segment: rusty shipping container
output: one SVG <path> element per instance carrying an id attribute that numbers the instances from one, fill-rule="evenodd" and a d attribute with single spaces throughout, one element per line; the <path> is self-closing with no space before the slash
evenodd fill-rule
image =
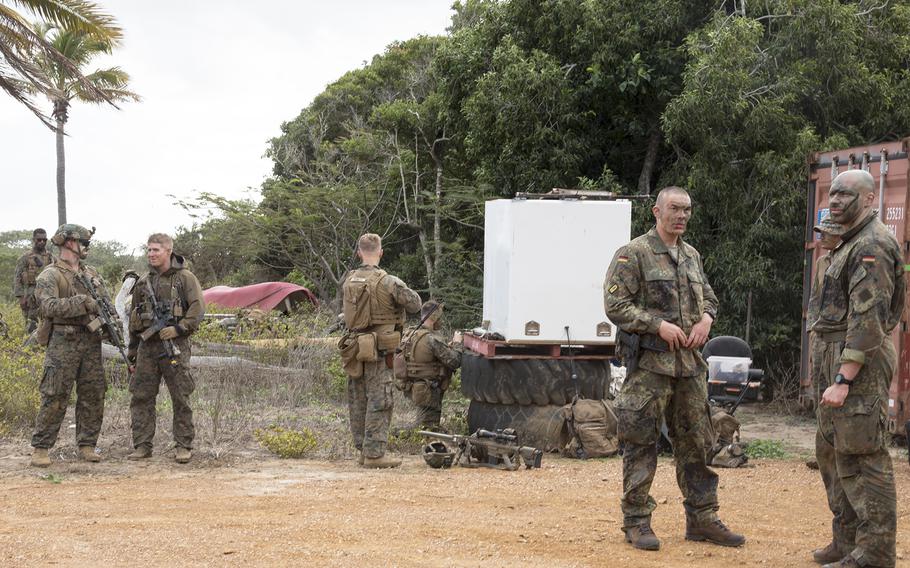
<path id="1" fill-rule="evenodd" d="M 808 184 L 805 243 L 804 279 L 801 349 L 801 378 L 803 386 L 811 384 L 808 369 L 808 338 L 806 330 L 806 314 L 815 264 L 822 252 L 812 227 L 828 214 L 828 193 L 832 181 L 837 174 L 848 169 L 864 169 L 871 173 L 876 183 L 875 207 L 879 209 L 879 216 L 895 236 L 904 253 L 905 269 L 910 268 L 910 247 L 907 210 L 910 205 L 910 192 L 908 188 L 908 175 L 910 168 L 908 149 L 910 138 L 897 141 L 815 154 L 810 161 L 810 172 Z M 907 302 L 900 324 L 894 330 L 893 337 L 899 356 L 899 362 L 889 390 L 888 427 L 891 433 L 904 434 L 905 425 L 910 418 L 910 334 L 907 326 L 910 321 L 910 302 Z"/>

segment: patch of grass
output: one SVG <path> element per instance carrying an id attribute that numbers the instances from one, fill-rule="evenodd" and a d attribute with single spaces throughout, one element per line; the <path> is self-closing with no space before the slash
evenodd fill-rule
<path id="1" fill-rule="evenodd" d="M 415 454 L 420 453 L 426 441 L 422 435 L 418 434 L 419 428 L 412 429 L 401 429 L 390 432 L 388 445 L 390 450 L 401 453 L 408 454 Z"/>
<path id="2" fill-rule="evenodd" d="M 60 484 L 65 479 L 61 475 L 53 473 L 49 473 L 41 476 L 39 478 L 50 483 L 55 484 Z"/>
<path id="3" fill-rule="evenodd" d="M 314 433 L 308 428 L 304 427 L 299 430 L 291 430 L 275 425 L 262 429 L 258 429 L 253 433 L 259 443 L 273 453 L 283 458 L 301 458 L 314 450 L 318 447 L 318 442 Z"/>
<path id="4" fill-rule="evenodd" d="M 788 455 L 784 448 L 783 442 L 776 440 L 771 440 L 761 439 L 749 442 L 745 449 L 745 454 L 751 459 L 785 459 Z"/>
<path id="5" fill-rule="evenodd" d="M 10 303 L 1 306 L 3 318 L 9 326 L 7 337 L 0 336 L 0 436 L 28 429 L 33 425 L 40 403 L 39 385 L 43 374 L 44 349 L 37 346 L 24 347 L 25 336 L 24 329 L 24 319 L 17 305 Z"/>

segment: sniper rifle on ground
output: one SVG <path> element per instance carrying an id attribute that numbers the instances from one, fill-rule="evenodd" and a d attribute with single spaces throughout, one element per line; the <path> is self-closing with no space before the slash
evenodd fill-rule
<path id="1" fill-rule="evenodd" d="M 483 467 L 513 471 L 519 469 L 523 462 L 526 469 L 540 468 L 543 453 L 540 449 L 524 446 L 519 446 L 517 442 L 518 438 L 514 430 L 510 429 L 491 431 L 480 429 L 470 436 L 451 435 L 427 431 L 419 431 L 418 433 L 427 437 L 437 439 L 454 448 L 456 452 L 452 463 L 465 467 Z"/>

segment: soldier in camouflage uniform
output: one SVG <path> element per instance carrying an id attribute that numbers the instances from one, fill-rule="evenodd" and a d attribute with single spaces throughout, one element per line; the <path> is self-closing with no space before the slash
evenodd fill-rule
<path id="1" fill-rule="evenodd" d="M 849 170 L 836 177 L 829 191 L 829 207 L 832 220 L 845 228 L 841 245 L 831 253 L 830 265 L 824 273 L 817 318 L 810 327 L 820 343 L 813 366 L 813 381 L 825 389 L 818 408 L 817 458 L 833 515 L 831 543 L 813 553 L 814 560 L 829 567 L 875 566 L 894 567 L 896 559 L 896 497 L 892 463 L 887 447 L 888 435 L 885 426 L 889 386 L 897 363 L 897 357 L 891 334 L 900 320 L 904 305 L 906 289 L 902 254 L 897 241 L 872 210 L 874 183 L 872 176 L 863 170 Z"/>
<path id="2" fill-rule="evenodd" d="M 698 349 L 706 341 L 717 312 L 717 299 L 706 278 L 698 251 L 681 239 L 691 214 L 691 200 L 684 188 L 671 187 L 662 189 L 653 210 L 656 226 L 617 251 L 607 273 L 604 285 L 605 311 L 610 320 L 626 332 L 638 337 L 642 346 L 637 368 L 629 373 L 614 406 L 617 417 L 619 439 L 624 445 L 622 507 L 626 540 L 638 549 L 659 550 L 660 542 L 651 529 L 650 519 L 656 504 L 649 492 L 656 470 L 661 423 L 666 420 L 675 455 L 677 482 L 683 495 L 686 514 L 686 539 L 711 542 L 727 546 L 741 546 L 746 538 L 729 530 L 717 517 L 717 474 L 708 467 L 706 461 L 712 438 L 705 375 L 707 366 Z"/>
<path id="3" fill-rule="evenodd" d="M 421 328 L 409 328 L 404 335 L 410 339 L 401 347 L 407 364 L 407 379 L 396 384 L 411 400 L 420 412 L 416 425 L 426 428 L 436 428 L 440 426 L 443 396 L 449 385 L 453 371 L 461 366 L 463 350 L 459 342 L 447 343 L 438 330 L 442 316 L 442 305 L 431 299 L 421 307 L 421 319 L 425 320 Z M 456 333 L 456 341 L 460 338 Z"/>
<path id="4" fill-rule="evenodd" d="M 828 215 L 817 225 L 813 229 L 819 236 L 818 245 L 827 252 L 817 259 L 813 275 L 813 281 L 807 311 L 807 330 L 811 330 L 812 326 L 818 318 L 821 301 L 821 294 L 824 275 L 831 263 L 832 253 L 841 243 L 841 237 L 846 230 L 843 226 L 834 222 Z M 816 361 L 820 361 L 824 343 L 819 340 L 817 333 L 809 331 L 810 378 L 818 375 L 817 370 L 813 370 L 813 366 Z M 813 390 L 807 393 L 817 403 L 821 400 L 822 394 L 828 385 L 821 386 L 817 380 L 811 385 L 806 385 Z"/>
<path id="5" fill-rule="evenodd" d="M 343 364 L 348 375 L 348 403 L 353 441 L 356 448 L 362 452 L 359 460 L 364 467 L 372 468 L 398 467 L 401 462 L 385 455 L 393 406 L 393 390 L 392 357 L 400 341 L 406 312 L 415 313 L 420 310 L 421 302 L 419 295 L 408 287 L 398 278 L 388 274 L 378 267 L 382 255 L 381 238 L 374 234 L 364 234 L 358 241 L 357 253 L 362 262 L 361 266 L 347 274 L 343 284 L 343 309 L 347 333 L 339 342 Z"/>
<path id="6" fill-rule="evenodd" d="M 26 333 L 29 334 L 38 327 L 38 307 L 35 297 L 35 288 L 37 276 L 44 268 L 53 264 L 55 259 L 46 249 L 47 235 L 45 229 L 39 228 L 34 230 L 32 239 L 33 247 L 19 258 L 16 267 L 13 286 L 14 295 L 18 300 L 26 322 Z"/>
<path id="7" fill-rule="evenodd" d="M 133 288 L 129 327 L 130 333 L 128 357 L 137 368 L 130 384 L 131 400 L 130 407 L 134 451 L 127 458 L 137 460 L 151 457 L 156 425 L 156 400 L 163 377 L 171 398 L 173 409 L 173 434 L 176 447 L 175 460 L 179 463 L 187 463 L 192 457 L 191 451 L 195 432 L 189 398 L 196 387 L 189 368 L 191 353 L 189 337 L 197 330 L 204 316 L 205 308 L 201 287 L 198 280 L 185 266 L 184 258 L 172 252 L 174 242 L 169 235 L 158 233 L 150 236 L 147 243 L 147 254 L 150 271 L 136 282 Z M 160 306 L 166 308 L 170 315 L 165 327 L 156 333 L 145 333 L 156 322 L 153 301 L 149 293 L 149 283 Z M 173 358 L 166 351 L 167 346 L 175 346 L 177 352 Z"/>
<path id="8" fill-rule="evenodd" d="M 81 459 L 95 463 L 100 459 L 95 449 L 102 424 L 106 385 L 102 361 L 101 336 L 89 330 L 87 325 L 95 319 L 99 309 L 98 304 L 79 280 L 79 275 L 88 278 L 100 294 L 107 294 L 103 281 L 95 270 L 81 261 L 87 257 L 92 231 L 73 223 L 60 226 L 51 240 L 60 250 L 59 260 L 41 272 L 36 279 L 35 296 L 43 322 L 38 334 L 38 342 L 47 346 L 43 375 L 40 383 L 41 403 L 31 444 L 34 448 L 31 464 L 38 467 L 50 466 L 48 451 L 55 444 L 74 384 L 76 385 L 76 439 Z"/>

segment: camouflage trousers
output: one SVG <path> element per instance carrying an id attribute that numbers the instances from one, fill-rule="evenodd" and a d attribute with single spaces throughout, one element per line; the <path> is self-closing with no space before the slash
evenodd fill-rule
<path id="1" fill-rule="evenodd" d="M 347 392 L 350 421 L 353 441 L 356 448 L 363 451 L 363 455 L 368 458 L 378 458 L 383 456 L 386 450 L 393 408 L 393 371 L 387 367 L 383 357 L 377 362 L 363 362 L 363 376 L 358 378 L 348 377 Z"/>
<path id="2" fill-rule="evenodd" d="M 26 306 L 20 306 L 22 311 L 26 326 L 26 335 L 31 334 L 38 326 L 39 313 L 37 303 L 34 292 L 34 288 L 32 288 L 27 294 L 27 301 Z"/>
<path id="3" fill-rule="evenodd" d="M 96 446 L 102 425 L 106 385 L 103 368 L 100 336 L 75 327 L 68 326 L 54 329 L 51 334 L 45 357 L 43 375 L 40 384 L 41 403 L 31 444 L 34 448 L 50 448 L 55 445 L 75 382 L 77 396 L 75 412 L 76 426 L 76 441 L 79 446 Z"/>
<path id="4" fill-rule="evenodd" d="M 409 398 L 414 404 L 417 409 L 416 425 L 420 427 L 440 427 L 442 411 L 442 402 L 445 390 L 441 388 L 439 381 L 427 381 L 420 379 L 412 381 L 404 391 L 405 396 Z"/>
<path id="5" fill-rule="evenodd" d="M 833 515 L 832 524 L 833 541 L 845 556 L 850 554 L 862 565 L 893 567 L 896 561 L 896 495 L 892 461 L 887 449 L 888 434 L 885 428 L 889 385 L 897 360 L 895 348 L 889 335 L 877 356 L 868 358 L 841 408 L 819 406 L 817 410 L 816 458 L 825 488 L 829 507 Z M 817 362 L 812 368 L 816 373 L 813 377 L 818 401 L 840 368 L 839 358 L 844 345 L 841 341 L 827 343 L 819 341 L 812 345 Z"/>
<path id="6" fill-rule="evenodd" d="M 624 529 L 649 521 L 657 503 L 649 494 L 656 470 L 658 449 L 662 420 L 666 421 L 675 456 L 677 483 L 684 497 L 684 506 L 687 517 L 697 524 L 708 524 L 717 518 L 718 503 L 717 496 L 718 475 L 707 466 L 707 457 L 713 443 L 714 435 L 709 414 L 706 382 L 702 376 L 678 378 L 655 373 L 639 368 L 628 376 L 614 405 L 617 418 L 619 439 L 623 446 L 623 495 L 621 503 L 624 519 Z"/>
<path id="7" fill-rule="evenodd" d="M 135 373 L 130 384 L 131 401 L 130 405 L 133 446 L 152 448 L 156 429 L 156 401 L 162 377 L 169 392 L 173 408 L 173 433 L 175 444 L 180 447 L 191 449 L 195 433 L 192 410 L 189 403 L 190 396 L 195 389 L 195 383 L 189 369 L 191 352 L 189 341 L 185 338 L 179 338 L 174 341 L 181 353 L 177 358 L 177 364 L 173 365 L 168 357 L 163 357 L 163 343 L 156 339 L 141 342 L 138 350 Z"/>

